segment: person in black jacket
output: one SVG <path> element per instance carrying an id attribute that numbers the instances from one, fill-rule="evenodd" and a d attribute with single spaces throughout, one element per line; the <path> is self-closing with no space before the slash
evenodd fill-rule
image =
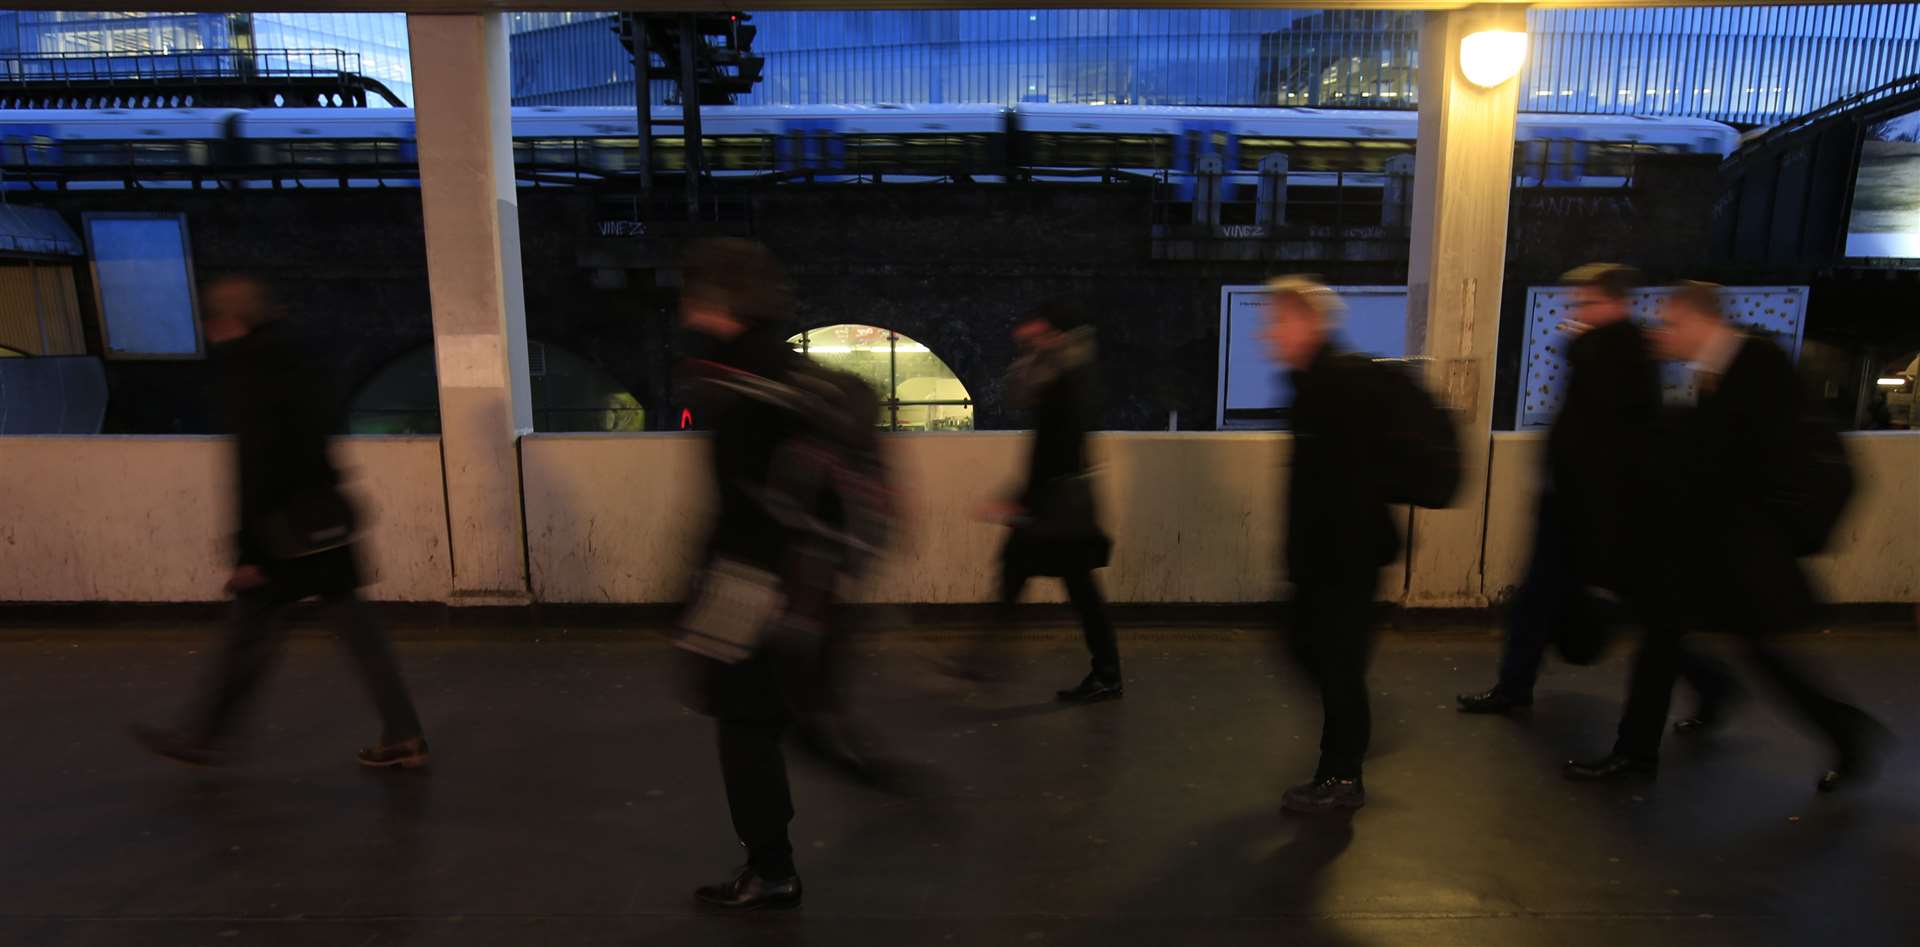
<path id="1" fill-rule="evenodd" d="M 1467 713 L 1504 713 L 1530 706 L 1546 648 L 1558 636 L 1575 633 L 1575 626 L 1597 635 L 1645 581 L 1638 532 L 1646 527 L 1646 470 L 1652 433 L 1661 410 L 1660 375 L 1648 335 L 1630 318 L 1629 295 L 1638 280 L 1632 269 L 1614 264 L 1590 264 L 1565 274 L 1574 289 L 1573 311 L 1564 327 L 1571 337 L 1565 355 L 1568 373 L 1562 406 L 1549 431 L 1531 562 L 1511 608 L 1497 683 L 1488 691 L 1458 697 L 1459 709 Z M 1716 719 L 1729 687 L 1725 671 L 1703 657 L 1689 655 L 1681 667 L 1701 695 L 1700 718 Z"/>
<path id="2" fill-rule="evenodd" d="M 225 742 L 240 711 L 251 700 L 283 641 L 279 614 L 294 603 L 318 596 L 344 613 L 343 637 L 380 713 L 384 727 L 378 744 L 359 753 L 360 763 L 371 768 L 426 765 L 428 749 L 418 716 L 399 672 L 387 634 L 357 595 L 362 581 L 355 540 L 357 519 L 328 454 L 328 438 L 339 429 L 340 408 L 325 373 L 312 366 L 282 321 L 266 289 L 251 279 L 236 277 L 214 282 L 203 291 L 208 313 L 205 329 L 218 375 L 218 395 L 236 442 L 238 511 L 235 567 L 226 588 L 236 599 L 233 618 L 203 698 L 180 730 L 136 727 L 136 737 L 157 753 L 186 762 L 208 765 L 225 759 Z"/>
<path id="3" fill-rule="evenodd" d="M 1830 792 L 1871 776 L 1885 731 L 1863 711 L 1833 698 L 1770 643 L 1773 635 L 1805 625 L 1814 615 L 1818 596 L 1796 557 L 1789 506 L 1797 488 L 1790 478 L 1802 446 L 1794 435 L 1801 418 L 1800 388 L 1789 357 L 1774 342 L 1740 333 L 1723 319 L 1717 286 L 1688 283 L 1668 299 L 1658 340 L 1664 356 L 1695 364 L 1698 404 L 1679 413 L 1659 452 L 1664 475 L 1657 498 L 1664 530 L 1636 553 L 1657 564 L 1664 579 L 1646 599 L 1647 632 L 1634 663 L 1628 699 L 1613 753 L 1597 760 L 1569 762 L 1566 774 L 1579 780 L 1654 773 L 1675 680 L 1686 654 L 1683 633 L 1695 627 L 1736 632 L 1756 665 L 1798 714 L 1826 737 L 1835 761 L 1817 787 Z M 1718 721 L 1682 720 L 1681 731 L 1702 732 Z"/>
<path id="4" fill-rule="evenodd" d="M 1084 639 L 1091 656 L 1091 669 L 1079 684 L 1056 694 L 1061 701 L 1087 703 L 1123 697 L 1124 687 L 1114 628 L 1093 572 L 1109 564 L 1111 541 L 1099 524 L 1087 449 L 1088 432 L 1096 425 L 1094 333 L 1073 304 L 1054 300 L 1032 311 L 1017 324 L 1013 336 L 1024 352 L 1011 369 L 1009 381 L 1014 400 L 1030 412 L 1034 428 L 1025 483 L 1013 500 L 988 505 L 983 516 L 1014 528 L 1003 547 L 999 599 L 1003 621 L 1017 604 L 1027 582 L 1034 576 L 1060 576 L 1081 621 Z"/>
<path id="5" fill-rule="evenodd" d="M 1287 366 L 1293 387 L 1291 472 L 1287 483 L 1284 563 L 1294 592 L 1287 643 L 1293 658 L 1321 692 L 1323 720 L 1319 765 L 1312 781 L 1287 790 L 1282 804 L 1291 811 L 1310 813 L 1359 808 L 1366 803 L 1361 770 L 1372 732 L 1366 677 L 1373 641 L 1372 620 L 1380 570 L 1397 556 L 1402 544 L 1380 477 L 1386 452 L 1387 418 L 1377 367 L 1364 357 L 1343 352 L 1332 336 L 1344 306 L 1331 290 L 1305 279 L 1285 278 L 1269 282 L 1266 335 L 1275 360 Z"/>

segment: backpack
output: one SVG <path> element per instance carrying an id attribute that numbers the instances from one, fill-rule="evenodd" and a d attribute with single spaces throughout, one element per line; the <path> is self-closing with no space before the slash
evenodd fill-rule
<path id="1" fill-rule="evenodd" d="M 894 490 L 878 436 L 882 403 L 872 386 L 857 375 L 804 359 L 794 382 L 813 397 L 805 413 L 808 428 L 804 435 L 810 453 L 818 460 L 814 507 L 819 521 L 836 535 L 832 537 L 842 549 L 843 572 L 857 575 L 884 549 L 891 537 L 895 513 Z"/>
<path id="2" fill-rule="evenodd" d="M 1781 480 L 1775 502 L 1795 557 L 1814 555 L 1826 548 L 1856 488 L 1856 480 L 1845 445 L 1835 429 L 1817 416 L 1803 413 L 1794 423 L 1791 458 Z"/>
<path id="3" fill-rule="evenodd" d="M 1462 477 L 1462 457 L 1456 428 L 1450 415 L 1434 400 L 1409 364 L 1398 360 L 1372 361 L 1384 417 L 1384 438 L 1382 479 L 1389 502 L 1439 510 L 1450 505 L 1459 489 Z"/>

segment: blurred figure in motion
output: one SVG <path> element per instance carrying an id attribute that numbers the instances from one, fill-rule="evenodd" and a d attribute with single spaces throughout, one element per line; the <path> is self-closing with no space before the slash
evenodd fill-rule
<path id="1" fill-rule="evenodd" d="M 1282 803 L 1290 812 L 1315 813 L 1356 809 L 1366 804 L 1362 768 L 1372 731 L 1366 678 L 1373 642 L 1372 617 L 1380 570 L 1397 556 L 1401 540 L 1388 506 L 1396 501 L 1444 507 L 1459 485 L 1459 454 L 1451 420 L 1409 376 L 1343 350 L 1334 337 L 1345 306 L 1332 290 L 1309 279 L 1287 277 L 1270 281 L 1265 336 L 1274 360 L 1287 367 L 1293 388 L 1291 469 L 1287 487 L 1284 561 L 1293 592 L 1286 642 L 1293 659 L 1321 693 L 1323 716 L 1321 754 L 1313 780 L 1288 790 Z"/>
<path id="2" fill-rule="evenodd" d="M 1598 658 L 1608 629 L 1636 587 L 1644 560 L 1637 532 L 1645 527 L 1646 462 L 1661 403 L 1658 365 L 1647 334 L 1630 317 L 1630 295 L 1638 281 L 1636 271 L 1621 265 L 1599 263 L 1579 267 L 1564 276 L 1574 287 L 1573 311 L 1561 329 L 1571 336 L 1566 352 L 1568 374 L 1562 406 L 1549 431 L 1530 563 L 1507 620 L 1506 637 L 1497 683 L 1487 691 L 1457 698 L 1464 713 L 1500 714 L 1531 706 L 1546 648 L 1557 640 L 1569 659 L 1584 663 Z M 1701 694 L 1700 716 L 1717 717 L 1728 689 L 1726 673 L 1702 657 L 1689 656 L 1681 669 Z"/>
<path id="3" fill-rule="evenodd" d="M 981 517 L 1013 527 L 1002 551 L 999 604 L 1002 623 L 1009 621 L 1027 583 L 1035 576 L 1061 577 L 1080 620 L 1092 668 L 1078 685 L 1056 692 L 1060 701 L 1088 703 L 1123 697 L 1124 687 L 1114 628 L 1093 571 L 1108 565 L 1112 541 L 1100 526 L 1086 440 L 1097 419 L 1094 334 L 1076 306 L 1062 300 L 1044 304 L 1021 318 L 1012 334 L 1022 353 L 1010 371 L 1009 385 L 1014 402 L 1029 412 L 1034 428 L 1026 480 L 1014 498 L 985 505 Z M 985 677 L 985 654 L 977 651 L 969 666 L 960 669 L 966 676 Z"/>
<path id="4" fill-rule="evenodd" d="M 1698 399 L 1694 407 L 1679 410 L 1659 449 L 1661 534 L 1636 553 L 1657 563 L 1664 580 L 1643 609 L 1647 632 L 1634 662 L 1629 695 L 1613 752 L 1598 760 L 1568 763 L 1567 775 L 1581 780 L 1654 773 L 1676 676 L 1687 655 L 1683 634 L 1696 627 L 1736 632 L 1756 665 L 1799 716 L 1824 735 L 1833 753 L 1832 769 L 1817 783 L 1820 791 L 1834 791 L 1872 776 L 1886 731 L 1863 711 L 1830 696 L 1796 665 L 1801 661 L 1774 650 L 1772 636 L 1806 624 L 1817 607 L 1815 591 L 1797 559 L 1823 547 L 1853 491 L 1852 472 L 1838 436 L 1806 413 L 1790 358 L 1772 341 L 1739 333 L 1723 316 L 1717 286 L 1695 283 L 1682 286 L 1667 300 L 1656 340 L 1663 357 L 1694 364 Z M 1709 732 L 1719 719 L 1694 717 L 1677 724 L 1681 733 Z"/>
<path id="5" fill-rule="evenodd" d="M 218 395 L 235 439 L 237 501 L 236 564 L 226 588 L 236 599 L 227 633 L 200 699 L 180 729 L 135 727 L 136 736 L 153 751 L 184 762 L 209 765 L 225 758 L 227 738 L 280 650 L 285 630 L 280 614 L 290 605 L 316 596 L 335 608 L 341 620 L 341 634 L 380 714 L 383 728 L 377 745 L 359 752 L 359 763 L 369 767 L 420 767 L 428 761 L 428 746 L 384 629 L 356 592 L 363 583 L 357 549 L 358 518 L 328 453 L 328 438 L 340 428 L 340 409 L 326 373 L 309 364 L 265 286 L 247 277 L 231 277 L 210 284 L 204 292 L 205 330 L 218 376 Z"/>
<path id="6" fill-rule="evenodd" d="M 700 416 L 710 419 L 717 508 L 701 571 L 683 614 L 677 643 L 696 657 L 697 702 L 717 721 L 719 754 L 732 822 L 749 858 L 730 880 L 697 890 L 700 902 L 727 909 L 796 907 L 803 897 L 788 830 L 794 811 L 780 742 L 794 723 L 803 746 L 846 775 L 879 788 L 900 789 L 899 768 L 868 754 L 840 704 L 839 658 L 844 652 L 837 588 L 862 572 L 884 541 L 892 507 L 875 434 L 879 402 L 864 380 L 824 368 L 793 351 L 782 327 L 790 315 L 790 291 L 781 268 L 764 246 L 725 238 L 698 243 L 683 262 L 682 324 L 705 339 L 711 351 L 692 366 Z"/>

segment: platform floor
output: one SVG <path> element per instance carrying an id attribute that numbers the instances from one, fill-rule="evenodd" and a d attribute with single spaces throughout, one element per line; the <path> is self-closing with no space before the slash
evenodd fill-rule
<path id="1" fill-rule="evenodd" d="M 372 714 L 332 642 L 316 632 L 296 637 L 254 724 L 250 760 L 229 770 L 190 770 L 144 755 L 124 735 L 127 722 L 168 717 L 203 660 L 212 627 L 0 629 L 0 944 L 311 945 L 756 944 L 909 947 L 916 945 L 1910 945 L 1920 941 L 1920 753 L 1897 749 L 1882 782 L 1854 797 L 1818 798 L 1811 789 L 1826 761 L 1763 700 L 1745 705 L 1729 733 L 1706 745 L 1670 740 L 1658 783 L 1596 786 L 1563 782 L 1558 763 L 1608 746 L 1625 663 L 1551 671 L 1528 718 L 1462 718 L 1451 697 L 1488 684 L 1498 647 L 1493 631 L 1387 635 L 1375 665 L 1376 747 L 1367 778 L 1373 802 L 1350 821 L 1307 821 L 1278 811 L 1280 790 L 1311 773 L 1318 709 L 1257 629 L 1123 629 L 1127 700 L 1065 709 L 1047 699 L 1084 666 L 1075 633 L 1051 628 L 1007 636 L 1014 676 L 989 686 L 962 685 L 936 675 L 932 661 L 964 646 L 968 633 L 896 631 L 863 636 L 859 700 L 896 746 L 945 774 L 933 802 L 896 802 L 796 761 L 796 844 L 809 899 L 799 912 L 742 918 L 702 914 L 687 896 L 736 862 L 707 722 L 675 702 L 673 650 L 648 632 L 404 633 L 400 651 L 432 734 L 434 767 L 416 773 L 362 773 L 350 755 L 373 731 Z M 1920 642 L 1911 631 L 1841 629 L 1794 643 L 1899 733 L 1920 734 Z"/>

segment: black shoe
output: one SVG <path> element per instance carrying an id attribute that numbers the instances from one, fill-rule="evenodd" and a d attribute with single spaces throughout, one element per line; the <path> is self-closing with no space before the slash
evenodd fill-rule
<path id="1" fill-rule="evenodd" d="M 1657 761 L 1616 753 L 1612 753 L 1605 757 L 1590 761 L 1569 761 L 1564 768 L 1565 775 L 1570 779 L 1592 781 L 1611 779 L 1625 775 L 1654 776 L 1657 772 Z"/>
<path id="2" fill-rule="evenodd" d="M 1107 680 L 1090 673 L 1080 684 L 1071 689 L 1057 691 L 1057 697 L 1060 701 L 1074 703 L 1091 703 L 1124 697 L 1123 684 L 1120 679 Z"/>
<path id="3" fill-rule="evenodd" d="M 1678 734 L 1692 736 L 1701 736 L 1709 734 L 1720 729 L 1723 723 L 1718 713 L 1708 713 L 1704 712 L 1695 716 L 1681 719 L 1672 724 L 1674 731 Z"/>
<path id="4" fill-rule="evenodd" d="M 798 907 L 802 900 L 802 885 L 797 873 L 778 879 L 763 878 L 750 866 L 743 866 L 732 881 L 701 887 L 695 891 L 695 898 L 704 904 L 719 908 L 742 911 L 766 909 L 785 909 Z"/>
<path id="5" fill-rule="evenodd" d="M 1304 814 L 1318 814 L 1346 810 L 1357 810 L 1365 805 L 1366 797 L 1363 783 L 1359 778 L 1345 779 L 1329 777 L 1320 779 L 1291 788 L 1283 796 L 1282 807 L 1287 811 Z"/>
<path id="6" fill-rule="evenodd" d="M 1891 733 L 1876 722 L 1869 721 L 1861 725 L 1852 745 L 1844 749 L 1834 769 L 1825 774 L 1816 786 L 1818 792 L 1827 793 L 1853 790 L 1870 783 L 1878 776 L 1886 748 L 1893 740 Z"/>
<path id="7" fill-rule="evenodd" d="M 416 737 L 406 740 L 383 744 L 359 750 L 358 761 L 363 767 L 374 768 L 402 767 L 410 769 L 424 767 L 429 762 L 429 752 L 427 743 L 423 737 Z"/>
<path id="8" fill-rule="evenodd" d="M 131 734 L 136 741 L 149 750 L 161 756 L 184 764 L 198 766 L 221 766 L 229 760 L 229 755 L 210 745 L 189 739 L 172 730 L 145 725 L 134 725 L 131 729 Z"/>
<path id="9" fill-rule="evenodd" d="M 1463 713 L 1474 714 L 1504 714 L 1518 709 L 1531 707 L 1533 703 L 1532 696 L 1520 697 L 1511 696 L 1496 687 L 1480 694 L 1457 696 L 1458 710 Z"/>

